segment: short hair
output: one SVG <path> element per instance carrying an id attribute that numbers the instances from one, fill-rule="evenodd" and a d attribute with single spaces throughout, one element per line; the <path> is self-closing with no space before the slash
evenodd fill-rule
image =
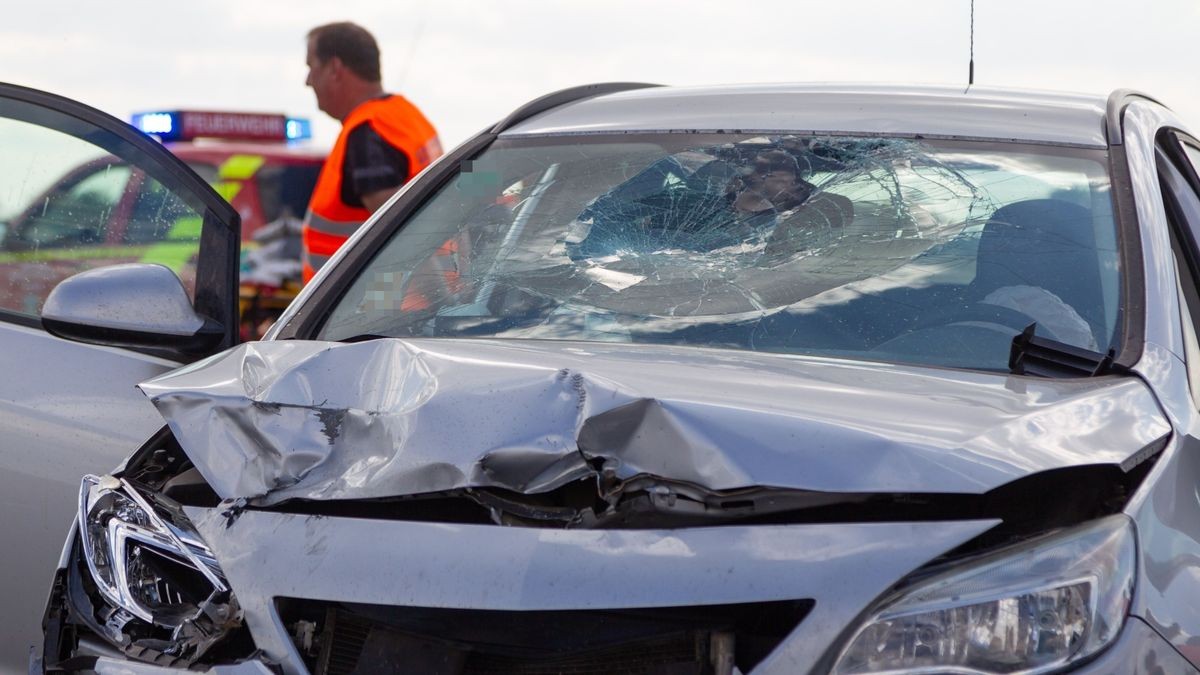
<path id="1" fill-rule="evenodd" d="M 381 82 L 380 53 L 376 40 L 365 28 L 351 22 L 336 22 L 316 27 L 309 31 L 308 37 L 313 43 L 316 56 L 323 62 L 336 57 L 355 74 L 369 82 Z"/>
<path id="2" fill-rule="evenodd" d="M 755 157 L 754 168 L 756 172 L 765 174 L 777 171 L 787 172 L 800 175 L 799 163 L 794 156 L 782 150 L 771 150 L 762 152 Z"/>

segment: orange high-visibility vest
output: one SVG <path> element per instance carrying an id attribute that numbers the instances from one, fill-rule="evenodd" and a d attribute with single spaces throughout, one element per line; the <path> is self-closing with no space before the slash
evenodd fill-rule
<path id="1" fill-rule="evenodd" d="M 345 118 L 340 134 L 319 175 L 303 225 L 303 280 L 308 283 L 315 273 L 371 214 L 366 208 L 345 204 L 341 199 L 343 171 L 347 138 L 352 130 L 365 122 L 387 142 L 403 152 L 408 158 L 408 174 L 404 181 L 410 180 L 441 154 L 441 146 L 435 129 L 419 110 L 402 96 L 391 95 L 360 104 Z"/>
<path id="2" fill-rule="evenodd" d="M 400 307 L 401 311 L 409 311 L 426 309 L 455 295 L 464 289 L 463 277 L 466 271 L 464 267 L 469 258 L 470 244 L 460 235 L 444 241 L 433 256 L 423 262 L 407 276 Z"/>

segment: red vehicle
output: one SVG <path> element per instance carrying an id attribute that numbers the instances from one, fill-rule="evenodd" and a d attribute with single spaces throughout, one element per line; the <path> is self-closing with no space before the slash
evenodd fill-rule
<path id="1" fill-rule="evenodd" d="M 157 262 L 172 268 L 191 289 L 200 225 L 192 210 L 139 170 L 104 152 L 68 167 L 44 190 L 28 193 L 29 200 L 0 224 L 0 309 L 36 315 L 47 293 L 62 279 L 85 269 L 123 262 Z M 242 268 L 241 291 L 244 339 L 256 338 L 299 290 L 299 227 L 325 154 L 294 143 L 309 137 L 308 122 L 272 114 L 176 111 L 135 114 L 134 126 L 161 139 L 169 149 L 214 186 L 236 209 L 242 220 Z"/>

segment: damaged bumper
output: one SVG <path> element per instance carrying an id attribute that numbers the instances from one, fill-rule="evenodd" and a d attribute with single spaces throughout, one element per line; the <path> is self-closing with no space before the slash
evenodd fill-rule
<path id="1" fill-rule="evenodd" d="M 1082 675 L 1156 675 L 1160 673 L 1173 673 L 1188 675 L 1200 673 L 1167 642 L 1139 618 L 1131 618 L 1116 644 L 1094 661 L 1074 671 Z M 203 671 L 166 668 L 105 657 L 96 660 L 92 668 L 99 675 L 176 675 L 184 672 L 202 675 L 271 675 L 278 671 L 259 660 L 231 666 L 217 666 Z M 36 660 L 31 666 L 30 674 L 44 672 Z"/>
<path id="2" fill-rule="evenodd" d="M 995 522 L 728 527 L 679 530 L 582 531 L 379 521 L 246 511 L 232 524 L 216 510 L 189 509 L 189 515 L 223 564 L 258 649 L 293 673 L 305 659 L 296 645 L 297 624 L 288 625 L 283 599 L 315 601 L 347 607 L 392 608 L 377 620 L 383 625 L 404 626 L 405 609 L 493 612 L 495 617 L 567 616 L 578 621 L 580 612 L 618 612 L 652 608 L 689 608 L 797 601 L 812 604 L 792 635 L 771 651 L 760 672 L 806 672 L 816 665 L 842 629 L 878 595 L 917 566 L 990 528 Z M 539 639 L 551 645 L 574 636 L 539 632 Z M 451 636 L 425 635 L 434 644 Z M 455 614 L 454 619 L 471 622 L 472 617 Z"/>
<path id="3" fill-rule="evenodd" d="M 187 508 L 187 514 L 213 548 L 245 610 L 245 621 L 257 652 L 237 664 L 187 671 L 229 675 L 275 672 L 324 675 L 340 672 L 522 673 L 535 666 L 601 673 L 635 662 L 643 672 L 748 673 L 828 673 L 856 622 L 911 572 L 995 526 L 996 521 L 738 526 L 668 530 L 586 531 L 402 522 L 246 510 L 232 522 L 224 509 Z M 1112 673 L 1195 672 L 1173 648 L 1137 617 L 1129 617 L 1109 646 L 1071 672 Z M 101 655 L 81 666 L 100 672 L 145 674 L 186 671 Z"/>
<path id="4" fill-rule="evenodd" d="M 397 650 L 397 633 L 409 636 L 406 664 L 440 645 L 457 644 L 492 626 L 518 627 L 503 632 L 507 647 L 492 655 L 509 663 L 542 648 L 568 651 L 583 660 L 598 654 L 606 660 L 681 654 L 681 644 L 707 657 L 757 645 L 743 672 L 806 673 L 819 664 L 840 634 L 874 599 L 914 569 L 995 525 L 995 521 L 834 525 L 732 526 L 670 530 L 567 530 L 443 524 L 313 516 L 248 510 L 231 522 L 221 510 L 189 507 L 186 514 L 212 548 L 238 600 L 260 661 L 294 674 L 332 672 L 322 645 L 345 644 L 381 664 L 389 654 L 372 653 L 372 638 Z M 778 624 L 764 629 L 729 617 L 776 617 Z M 577 642 L 585 635 L 600 635 L 611 644 Z M 438 651 L 439 663 L 464 656 Z"/>

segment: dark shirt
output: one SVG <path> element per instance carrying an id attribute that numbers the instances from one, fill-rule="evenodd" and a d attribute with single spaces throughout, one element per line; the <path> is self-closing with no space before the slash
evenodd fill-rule
<path id="1" fill-rule="evenodd" d="M 408 177 L 409 161 L 405 153 L 389 144 L 366 122 L 351 130 L 347 138 L 345 156 L 342 168 L 341 199 L 347 205 L 363 207 L 362 195 L 386 189 L 395 189 L 401 186 Z"/>

